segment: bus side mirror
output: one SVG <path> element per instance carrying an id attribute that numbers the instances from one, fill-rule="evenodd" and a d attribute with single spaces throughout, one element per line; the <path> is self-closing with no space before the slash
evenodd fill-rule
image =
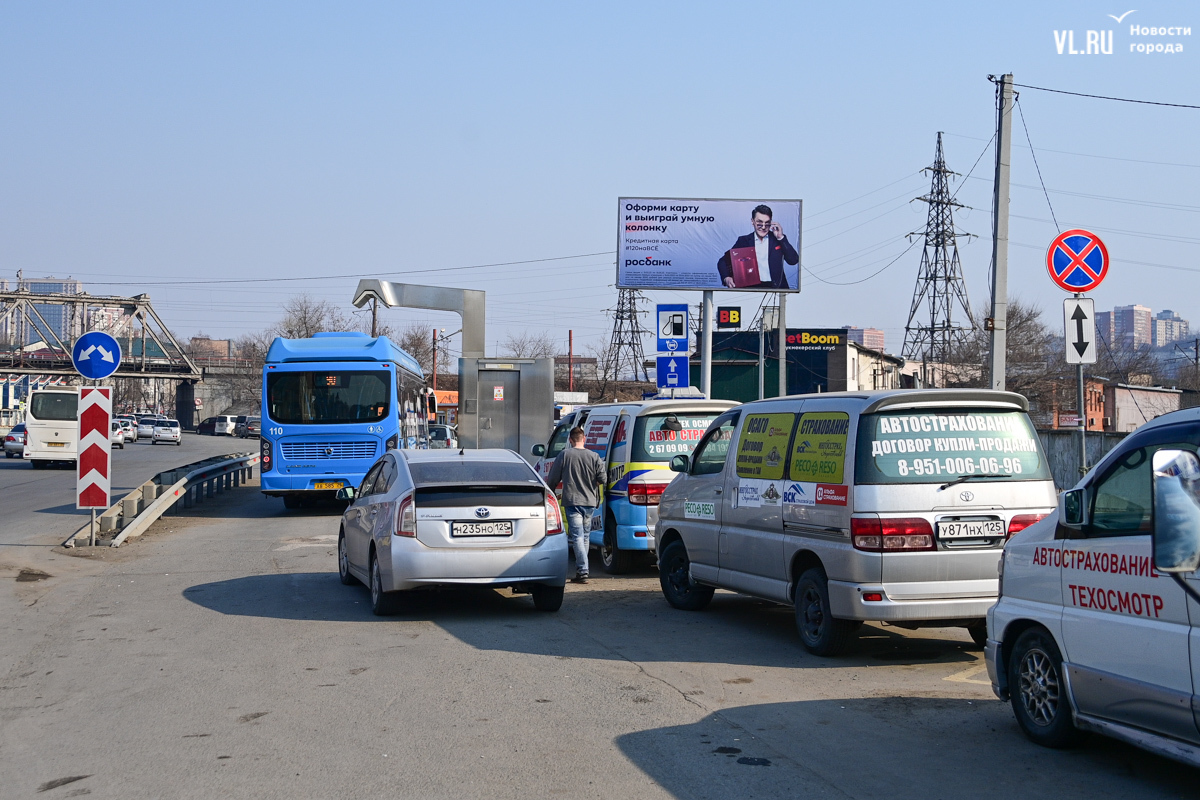
<path id="1" fill-rule="evenodd" d="M 1168 573 L 1187 573 L 1200 568 L 1200 461 L 1194 453 L 1178 450 L 1160 450 L 1153 455 L 1154 522 L 1152 529 L 1152 544 L 1155 570 Z"/>
<path id="2" fill-rule="evenodd" d="M 1060 498 L 1059 519 L 1061 524 L 1074 527 L 1079 527 L 1083 525 L 1084 489 L 1073 489 L 1063 493 Z"/>
<path id="3" fill-rule="evenodd" d="M 669 466 L 671 471 L 682 473 L 687 473 L 690 465 L 690 460 L 688 455 L 680 454 L 672 457 Z"/>
<path id="4" fill-rule="evenodd" d="M 336 499 L 340 500 L 351 501 L 355 498 L 355 489 L 352 487 L 345 487 L 336 491 Z"/>
<path id="5" fill-rule="evenodd" d="M 546 451 L 545 445 L 540 443 L 532 446 L 531 451 L 532 455 L 539 457 L 544 456 Z"/>

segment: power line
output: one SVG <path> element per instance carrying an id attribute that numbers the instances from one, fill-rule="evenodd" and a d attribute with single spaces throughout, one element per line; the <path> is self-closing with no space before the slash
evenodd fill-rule
<path id="1" fill-rule="evenodd" d="M 1061 90 L 1014 83 L 1013 86 L 1041 91 L 1095 99 L 1169 107 L 1196 109 L 1200 109 L 1200 105 L 1196 105 L 1172 103 L 1105 96 Z"/>
<path id="2" fill-rule="evenodd" d="M 1200 164 L 1177 162 L 1167 162 L 1092 154 L 1048 148 L 1037 148 L 1044 153 L 1052 153 L 1104 160 L 1119 161 L 1140 164 L 1200 169 Z M 954 137 L 977 141 L 985 141 L 982 137 L 971 136 L 963 134 L 947 133 L 946 135 Z"/>
<path id="3" fill-rule="evenodd" d="M 898 261 L 912 249 L 917 245 L 918 239 L 914 239 L 907 248 L 886 265 L 865 278 L 859 280 L 848 282 L 837 282 L 826 280 L 810 270 L 806 267 L 803 268 L 811 276 L 821 282 L 829 285 L 838 286 L 848 286 L 863 283 L 880 274 Z"/>
<path id="4" fill-rule="evenodd" d="M 1015 102 L 1027 139 L 1037 174 L 1056 229 L 1061 233 L 1062 229 L 1058 223 L 1037 160 L 1028 129 L 1023 113 L 1023 109 L 1019 101 L 1019 96 Z"/>

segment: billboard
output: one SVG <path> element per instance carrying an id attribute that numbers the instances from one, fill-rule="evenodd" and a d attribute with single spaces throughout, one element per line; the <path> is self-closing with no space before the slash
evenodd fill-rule
<path id="1" fill-rule="evenodd" d="M 799 255 L 801 248 L 802 200 L 739 200 L 652 198 L 619 198 L 617 288 L 743 291 L 800 291 Z"/>

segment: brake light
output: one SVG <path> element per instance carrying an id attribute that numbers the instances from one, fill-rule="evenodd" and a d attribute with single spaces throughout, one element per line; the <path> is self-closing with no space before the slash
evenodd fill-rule
<path id="1" fill-rule="evenodd" d="M 1048 514 L 1023 514 L 1014 516 L 1009 522 L 1007 536 L 1010 537 L 1041 520 L 1045 518 Z"/>
<path id="2" fill-rule="evenodd" d="M 562 518 L 559 506 L 555 497 L 551 494 L 547 494 L 545 503 L 546 525 L 546 535 L 558 534 L 562 534 L 564 530 Z"/>
<path id="3" fill-rule="evenodd" d="M 903 552 L 935 550 L 932 527 L 929 522 L 921 518 L 897 518 L 851 517 L 851 537 L 853 546 L 857 549 L 870 552 Z"/>
<path id="4" fill-rule="evenodd" d="M 397 515 L 397 527 L 395 535 L 406 537 L 416 537 L 415 505 L 411 495 L 402 500 Z"/>
<path id="5" fill-rule="evenodd" d="M 662 494 L 668 484 L 664 483 L 630 483 L 628 489 L 628 499 L 631 504 L 638 505 L 658 505 Z"/>

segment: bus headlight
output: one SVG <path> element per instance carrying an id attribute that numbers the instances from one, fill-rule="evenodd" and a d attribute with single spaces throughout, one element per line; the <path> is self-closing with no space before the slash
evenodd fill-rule
<path id="1" fill-rule="evenodd" d="M 396 449 L 398 445 L 398 435 L 393 435 L 386 440 L 385 449 L 388 450 Z"/>

